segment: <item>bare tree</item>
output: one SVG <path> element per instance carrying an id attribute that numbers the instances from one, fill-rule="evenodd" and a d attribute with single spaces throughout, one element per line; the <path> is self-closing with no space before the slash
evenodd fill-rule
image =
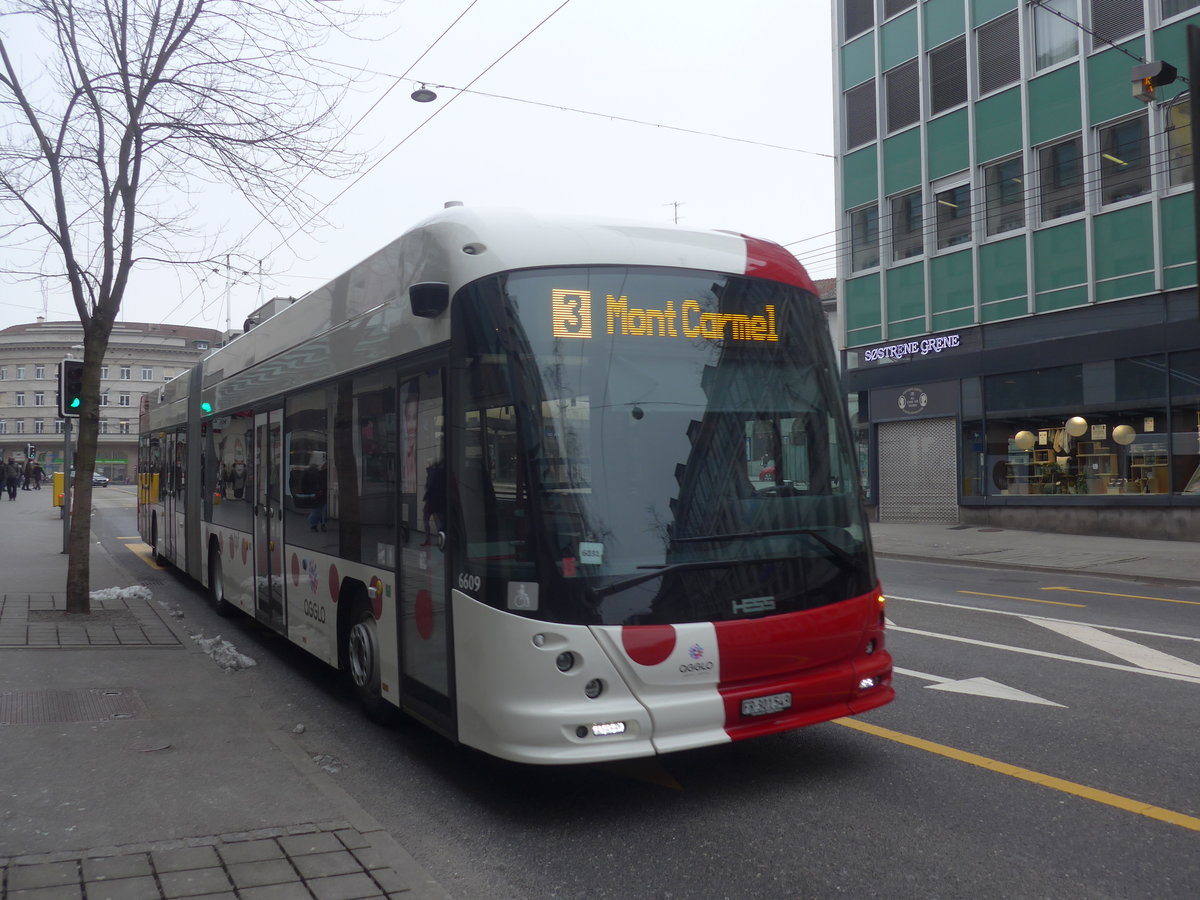
<path id="1" fill-rule="evenodd" d="M 194 192 L 209 184 L 227 185 L 278 227 L 307 223 L 307 197 L 295 186 L 310 172 L 336 177 L 354 170 L 355 159 L 339 149 L 341 134 L 334 114 L 349 85 L 343 69 L 323 63 L 315 53 L 329 39 L 344 36 L 365 14 L 337 0 L 0 0 L 0 223 L 7 245 L 38 248 L 37 264 L 18 273 L 26 277 L 67 283 L 84 332 L 83 410 L 79 422 L 76 471 L 85 476 L 94 470 L 99 424 L 100 371 L 114 322 L 137 266 L 146 262 L 194 265 L 214 256 L 190 223 Z M 83 476 L 76 485 L 68 543 L 67 612 L 88 614 L 91 479 Z"/>

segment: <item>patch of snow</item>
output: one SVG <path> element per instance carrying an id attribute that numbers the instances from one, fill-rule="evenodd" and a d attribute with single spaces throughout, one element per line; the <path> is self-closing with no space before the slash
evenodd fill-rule
<path id="1" fill-rule="evenodd" d="M 257 665 L 255 660 L 239 652 L 234 645 L 222 639 L 220 635 L 210 638 L 205 638 L 202 633 L 190 635 L 200 648 L 227 672 L 248 668 Z"/>
<path id="2" fill-rule="evenodd" d="M 152 593 L 149 588 L 141 585 L 135 585 L 130 587 L 120 588 L 111 588 L 92 591 L 89 594 L 91 601 L 107 602 L 118 600 L 141 600 L 148 601 L 152 599 Z"/>

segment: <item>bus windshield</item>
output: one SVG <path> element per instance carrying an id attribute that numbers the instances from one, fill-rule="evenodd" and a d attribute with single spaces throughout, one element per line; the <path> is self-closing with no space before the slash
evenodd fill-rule
<path id="1" fill-rule="evenodd" d="M 819 302 L 800 288 L 759 279 L 690 270 L 605 266 L 518 271 L 484 279 L 459 291 L 454 303 L 456 460 L 452 482 L 461 578 L 483 602 L 545 620 L 589 624 L 656 624 L 750 618 L 817 607 L 863 594 L 876 585 L 836 368 Z"/>

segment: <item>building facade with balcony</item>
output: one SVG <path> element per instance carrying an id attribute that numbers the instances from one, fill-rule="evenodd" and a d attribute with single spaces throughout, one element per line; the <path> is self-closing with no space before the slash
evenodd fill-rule
<path id="1" fill-rule="evenodd" d="M 1187 76 L 1186 28 L 1200 23 L 1200 0 L 833 0 L 839 216 L 839 339 L 869 502 L 882 520 L 943 520 L 1040 530 L 1200 539 L 1200 306 L 1197 299 L 1190 100 L 1184 79 L 1157 88 L 1150 102 L 1134 97 L 1133 67 L 1163 59 Z"/>
<path id="2" fill-rule="evenodd" d="M 136 473 L 138 418 L 141 397 L 192 366 L 221 342 L 222 332 L 212 329 L 162 324 L 122 323 L 114 325 L 101 373 L 101 412 L 96 469 L 118 483 L 132 482 Z M 61 471 L 64 451 L 64 421 L 57 416 L 57 363 L 66 358 L 82 358 L 83 331 L 79 323 L 39 321 L 35 323 L 13 326 L 0 331 L 0 458 L 25 461 L 30 446 L 46 472 Z"/>

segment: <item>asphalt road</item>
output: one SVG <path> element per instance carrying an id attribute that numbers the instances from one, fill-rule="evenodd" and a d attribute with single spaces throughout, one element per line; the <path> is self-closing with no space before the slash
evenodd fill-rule
<path id="1" fill-rule="evenodd" d="M 250 693 L 282 731 L 305 725 L 296 740 L 452 894 L 462 898 L 688 898 L 906 897 L 1191 898 L 1200 895 L 1200 767 L 1196 763 L 1200 718 L 1200 590 L 1155 588 L 1122 581 L 884 560 L 880 567 L 889 598 L 889 647 L 896 658 L 898 701 L 849 724 L 832 723 L 760 740 L 619 765 L 554 768 L 522 767 L 455 747 L 412 722 L 384 730 L 362 719 L 332 672 L 246 619 L 218 620 L 198 586 L 168 572 L 153 572 L 157 590 L 208 634 L 220 633 L 259 664 L 230 676 L 230 689 Z M 136 575 L 146 568 L 120 538 L 134 533 L 131 510 L 115 488 L 98 502 L 98 530 L 106 547 Z"/>

